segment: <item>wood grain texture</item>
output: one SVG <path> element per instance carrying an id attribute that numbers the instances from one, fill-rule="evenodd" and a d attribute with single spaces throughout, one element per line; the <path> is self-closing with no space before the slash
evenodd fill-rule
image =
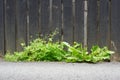
<path id="1" fill-rule="evenodd" d="M 84 40 L 84 16 L 83 18 L 84 14 L 84 0 L 76 0 L 75 5 L 75 20 L 74 33 L 74 41 L 79 42 L 83 44 Z"/>
<path id="2" fill-rule="evenodd" d="M 111 24 L 111 40 L 112 46 L 112 50 L 116 51 L 116 53 L 120 53 L 120 36 L 119 38 L 120 32 L 120 8 L 119 10 L 120 6 L 120 0 L 112 0 L 112 7 L 111 5 L 112 9 L 111 12 L 112 10 L 111 19 L 112 17 L 111 21 L 112 19 Z"/>
<path id="3" fill-rule="evenodd" d="M 16 50 L 15 48 L 16 48 L 15 44 L 16 46 L 16 36 L 15 29 L 16 31 L 15 24 L 15 0 L 6 0 L 6 5 L 5 9 L 6 7 L 5 13 L 6 11 L 5 16 L 5 32 L 6 36 L 5 34 L 6 46 L 6 51 L 8 51 L 12 53 L 12 52 Z"/>
<path id="4" fill-rule="evenodd" d="M 53 0 L 52 7 L 52 22 L 51 31 L 55 31 L 57 28 L 57 30 L 59 33 L 55 36 L 55 40 L 61 40 L 61 32 L 62 24 L 62 20 L 61 13 L 62 15 L 61 10 L 61 0 Z"/>
<path id="5" fill-rule="evenodd" d="M 101 47 L 105 46 L 109 46 L 110 41 L 109 43 L 110 39 L 109 34 L 109 0 L 100 0 L 99 4 L 100 2 L 100 6 L 99 9 L 100 7 L 99 12 L 99 35 L 98 33 L 99 44 Z"/>
<path id="6" fill-rule="evenodd" d="M 38 37 L 39 35 L 39 29 L 40 31 L 39 24 L 39 0 L 29 0 L 29 37 L 30 39 L 28 40 L 32 40 Z"/>
<path id="7" fill-rule="evenodd" d="M 0 55 L 4 55 L 4 0 L 0 0 Z"/>
<path id="8" fill-rule="evenodd" d="M 49 12 L 50 5 L 49 0 L 41 0 L 41 34 L 44 35 L 51 33 L 50 32 L 49 19 L 50 10 Z"/>
<path id="9" fill-rule="evenodd" d="M 87 39 L 89 40 L 87 40 L 88 46 L 89 49 L 90 47 L 91 49 L 92 45 L 96 45 L 98 42 L 97 43 L 98 30 L 97 17 L 98 16 L 97 9 L 98 9 L 97 4 L 97 0 L 88 0 L 88 30 L 87 28 L 88 32 L 87 37 L 88 35 Z"/>
<path id="10" fill-rule="evenodd" d="M 72 15 L 73 17 L 72 12 L 72 0 L 63 0 L 63 23 L 64 21 L 63 25 L 64 23 L 63 28 L 63 40 L 69 42 L 69 43 L 73 43 L 73 24 Z"/>
<path id="11" fill-rule="evenodd" d="M 27 23 L 27 12 L 26 14 L 27 10 L 27 1 L 25 0 L 16 0 L 16 17 L 17 25 L 16 23 L 17 30 L 16 28 L 17 32 L 16 30 L 16 37 L 17 35 L 16 40 L 16 47 L 17 51 L 21 51 L 22 50 L 21 43 L 23 43 L 27 44 L 27 34 L 26 36 L 27 32 L 26 33 L 27 29 L 26 31 Z"/>

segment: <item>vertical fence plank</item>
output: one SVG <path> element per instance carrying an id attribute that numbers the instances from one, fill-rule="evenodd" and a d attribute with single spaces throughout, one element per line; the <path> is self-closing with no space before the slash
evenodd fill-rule
<path id="1" fill-rule="evenodd" d="M 6 10 L 5 21 L 5 32 L 6 36 L 5 34 L 6 44 L 6 50 L 11 52 L 15 51 L 15 41 L 16 43 L 15 36 L 15 0 L 6 0 L 6 8 L 5 6 Z"/>
<path id="2" fill-rule="evenodd" d="M 49 29 L 50 26 L 49 25 L 49 16 L 50 12 L 49 10 L 50 8 L 49 7 L 50 3 L 49 5 L 49 0 L 41 0 L 41 32 L 43 35 L 48 34 L 49 34 L 50 30 L 49 32 L 50 27 Z"/>
<path id="3" fill-rule="evenodd" d="M 93 45 L 96 45 L 97 43 L 97 36 L 98 32 L 97 19 L 97 0 L 88 0 L 88 30 L 87 28 L 88 32 L 88 37 L 87 38 L 88 42 L 87 40 L 88 44 L 88 48 L 89 48 Z"/>
<path id="4" fill-rule="evenodd" d="M 74 41 L 75 41 L 79 42 L 83 44 L 84 40 L 84 0 L 76 0 L 75 5 L 75 21 L 74 34 Z"/>
<path id="5" fill-rule="evenodd" d="M 99 44 L 101 47 L 105 46 L 109 46 L 109 40 L 110 42 L 109 34 L 110 36 L 109 31 L 109 0 L 100 0 L 100 4 L 99 9 L 100 7 L 99 12 L 99 33 L 98 38 L 99 36 L 98 40 L 99 38 Z"/>
<path id="6" fill-rule="evenodd" d="M 73 43 L 73 27 L 72 14 L 72 0 L 63 0 L 63 19 L 64 17 L 63 22 L 64 22 L 63 25 L 64 23 L 63 28 L 63 40 L 69 42 L 69 43 Z"/>
<path id="7" fill-rule="evenodd" d="M 3 10 L 4 12 L 3 8 L 4 10 L 4 4 L 3 6 L 4 0 L 0 0 L 0 55 L 3 55 L 4 53 L 4 15 Z"/>
<path id="8" fill-rule="evenodd" d="M 37 38 L 39 34 L 39 0 L 29 0 L 29 39 L 30 37 L 29 41 L 30 40 Z"/>
<path id="9" fill-rule="evenodd" d="M 119 10 L 120 6 L 120 0 L 112 0 L 112 7 L 111 5 L 112 9 L 111 11 L 112 11 L 111 19 L 112 17 L 111 21 L 112 19 L 111 24 L 111 38 L 112 48 L 115 52 L 116 50 L 116 53 L 120 53 L 120 36 L 119 38 L 120 32 L 120 8 Z M 119 55 L 120 57 L 120 54 Z"/>
<path id="10" fill-rule="evenodd" d="M 27 40 L 26 37 L 26 32 L 27 34 L 26 29 L 26 25 L 27 21 L 26 23 L 27 19 L 27 13 L 26 15 L 27 10 L 27 6 L 26 8 L 27 1 L 25 0 L 16 0 L 16 14 L 17 18 L 16 16 L 17 26 L 17 27 L 16 31 L 17 29 L 16 34 L 17 38 L 15 39 L 17 39 L 16 43 L 16 47 L 17 51 L 23 50 L 22 49 L 22 48 L 20 44 L 23 43 L 27 44 L 26 41 Z"/>
<path id="11" fill-rule="evenodd" d="M 61 0 L 53 0 L 52 11 L 52 29 L 51 27 L 52 30 L 50 31 L 55 31 L 53 30 L 58 29 L 59 33 L 60 34 L 56 35 L 56 38 L 55 36 L 56 40 L 61 40 L 61 31 L 62 23 L 61 19 L 62 21 L 61 12 Z"/>

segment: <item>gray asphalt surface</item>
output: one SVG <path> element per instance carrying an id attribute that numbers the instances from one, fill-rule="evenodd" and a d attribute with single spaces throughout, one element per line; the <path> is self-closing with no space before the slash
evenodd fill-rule
<path id="1" fill-rule="evenodd" d="M 0 61 L 0 80 L 120 80 L 120 63 L 116 62 L 104 63 L 91 64 L 85 63 L 71 63 L 55 62 L 20 62 L 14 63 L 16 62 L 10 62 Z"/>

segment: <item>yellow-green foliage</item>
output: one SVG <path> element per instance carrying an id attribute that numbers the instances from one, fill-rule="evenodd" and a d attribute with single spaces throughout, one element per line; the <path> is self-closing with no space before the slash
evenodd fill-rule
<path id="1" fill-rule="evenodd" d="M 114 53 L 113 51 L 109 51 L 107 47 L 100 48 L 99 46 L 94 46 L 92 47 L 90 52 L 87 51 L 87 48 L 82 47 L 82 45 L 76 42 L 72 45 L 68 44 L 70 43 L 64 42 L 53 42 L 53 38 L 54 34 L 52 35 L 50 35 L 50 37 L 42 39 L 40 38 L 36 39 L 31 42 L 30 43 L 28 46 L 24 46 L 24 44 L 22 44 L 24 50 L 20 52 L 14 52 L 13 56 L 12 54 L 11 56 L 10 53 L 7 53 L 5 56 L 5 60 L 10 61 L 58 61 L 75 62 L 91 62 L 95 63 L 100 61 L 109 60 L 110 60 L 110 57 L 112 53 Z"/>

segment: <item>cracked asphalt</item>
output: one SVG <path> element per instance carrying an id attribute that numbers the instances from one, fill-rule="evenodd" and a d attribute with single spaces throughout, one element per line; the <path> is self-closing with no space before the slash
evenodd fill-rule
<path id="1" fill-rule="evenodd" d="M 93 64 L 83 63 L 72 63 L 56 62 L 7 62 L 0 60 L 0 80 L 120 80 L 120 63 L 118 62 L 109 62 Z"/>

